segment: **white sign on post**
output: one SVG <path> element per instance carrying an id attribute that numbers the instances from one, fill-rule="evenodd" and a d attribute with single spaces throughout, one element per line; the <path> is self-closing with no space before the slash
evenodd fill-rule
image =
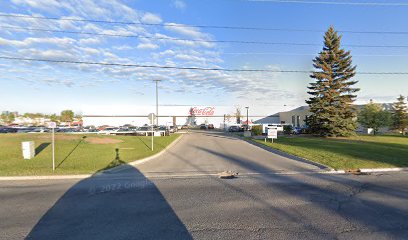
<path id="1" fill-rule="evenodd" d="M 56 128 L 56 122 L 48 122 L 48 127 L 51 128 Z"/>
<path id="2" fill-rule="evenodd" d="M 156 115 L 154 113 L 150 113 L 149 115 L 148 113 L 148 119 L 149 119 L 151 124 L 153 125 L 154 123 L 155 118 L 156 120 Z"/>
<path id="3" fill-rule="evenodd" d="M 272 139 L 272 143 L 274 138 L 275 139 L 279 138 L 278 137 L 278 131 L 276 127 L 268 127 L 267 130 L 267 138 L 268 138 Z M 266 142 L 266 137 L 265 140 Z"/>
<path id="4" fill-rule="evenodd" d="M 154 148 L 154 125 L 153 127 L 154 120 L 156 117 L 157 116 L 153 113 L 149 113 L 151 114 L 148 114 L 148 117 L 151 121 L 151 137 L 152 135 L 151 142 L 151 149 L 153 152 Z"/>
<path id="5" fill-rule="evenodd" d="M 48 127 L 52 129 L 52 154 L 53 168 L 53 172 L 55 169 L 55 134 L 56 122 L 48 122 Z"/>

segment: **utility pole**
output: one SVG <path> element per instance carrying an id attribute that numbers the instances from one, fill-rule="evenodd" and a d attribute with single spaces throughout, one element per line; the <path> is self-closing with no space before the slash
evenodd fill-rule
<path id="1" fill-rule="evenodd" d="M 55 129 L 53 126 L 52 131 L 52 153 L 53 167 L 53 171 L 55 171 Z"/>
<path id="2" fill-rule="evenodd" d="M 151 149 L 153 152 L 154 148 L 154 129 L 153 124 L 154 120 L 153 116 L 154 116 L 152 113 L 151 118 L 152 125 L 151 128 L 151 137 L 152 135 L 151 140 Z"/>
<path id="3" fill-rule="evenodd" d="M 162 81 L 160 80 L 153 80 L 156 84 L 156 123 L 157 127 L 159 125 L 158 122 L 159 117 L 158 116 L 158 82 Z"/>
<path id="4" fill-rule="evenodd" d="M 226 114 L 224 114 L 223 125 L 224 132 L 226 130 L 225 123 L 226 118 Z"/>
<path id="5" fill-rule="evenodd" d="M 248 111 L 249 107 L 245 107 L 247 111 L 247 122 L 246 129 L 248 132 L 249 128 L 249 124 L 248 115 Z"/>

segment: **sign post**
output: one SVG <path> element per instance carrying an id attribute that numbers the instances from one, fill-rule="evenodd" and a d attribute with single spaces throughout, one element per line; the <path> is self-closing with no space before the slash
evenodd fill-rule
<path id="1" fill-rule="evenodd" d="M 154 148 L 154 127 L 153 122 L 154 124 L 154 118 L 155 120 L 156 116 L 154 113 L 150 113 L 148 116 L 149 120 L 150 118 L 151 124 L 151 149 L 153 152 Z"/>
<path id="2" fill-rule="evenodd" d="M 55 134 L 56 122 L 49 122 L 48 125 L 48 127 L 52 129 L 52 157 L 53 167 L 53 171 L 55 171 Z"/>
<path id="3" fill-rule="evenodd" d="M 265 138 L 265 143 L 266 141 L 266 139 L 268 138 L 272 139 L 271 140 L 273 144 L 273 139 L 277 139 L 278 137 L 278 131 L 276 127 L 268 127 L 267 130 L 267 138 Z"/>

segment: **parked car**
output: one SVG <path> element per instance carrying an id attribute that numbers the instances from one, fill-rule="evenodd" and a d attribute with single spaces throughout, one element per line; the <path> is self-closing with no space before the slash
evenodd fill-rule
<path id="1" fill-rule="evenodd" d="M 207 130 L 207 125 L 205 124 L 201 124 L 200 127 L 200 129 L 203 129 Z"/>
<path id="2" fill-rule="evenodd" d="M 18 129 L 14 128 L 6 127 L 0 127 L 0 133 L 16 133 Z"/>
<path id="3" fill-rule="evenodd" d="M 28 132 L 31 133 L 41 133 L 47 132 L 51 131 L 47 128 L 43 127 L 36 127 L 30 131 Z"/>
<path id="4" fill-rule="evenodd" d="M 60 128 L 56 129 L 56 132 L 67 133 L 78 132 L 81 130 L 74 128 L 69 128 L 63 127 L 65 128 Z"/>
<path id="5" fill-rule="evenodd" d="M 143 126 L 139 128 L 138 131 L 152 131 L 152 130 L 151 126 Z"/>
<path id="6" fill-rule="evenodd" d="M 214 129 L 214 125 L 212 124 L 208 124 L 208 129 Z"/>
<path id="7" fill-rule="evenodd" d="M 295 127 L 293 130 L 293 134 L 297 134 L 295 135 L 300 134 L 303 132 L 303 128 L 299 127 Z"/>
<path id="8" fill-rule="evenodd" d="M 109 132 L 111 133 L 109 134 L 122 135 L 133 135 L 136 131 L 132 129 L 128 128 L 120 128 L 116 131 Z"/>
<path id="9" fill-rule="evenodd" d="M 32 131 L 36 128 L 32 127 L 27 127 L 23 128 L 19 128 L 17 131 L 17 133 L 27 133 Z"/>
<path id="10" fill-rule="evenodd" d="M 178 128 L 173 126 L 170 126 L 169 128 L 169 132 L 172 133 L 179 131 L 178 130 Z"/>
<path id="11" fill-rule="evenodd" d="M 241 131 L 241 127 L 237 126 L 230 126 L 228 129 L 229 132 L 240 132 Z"/>
<path id="12" fill-rule="evenodd" d="M 108 135 L 113 134 L 119 130 L 119 128 L 112 127 L 108 127 L 104 129 L 99 131 L 97 134 L 103 134 Z"/>

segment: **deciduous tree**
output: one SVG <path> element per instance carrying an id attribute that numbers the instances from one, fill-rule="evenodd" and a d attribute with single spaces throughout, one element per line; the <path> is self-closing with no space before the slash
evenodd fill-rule
<path id="1" fill-rule="evenodd" d="M 375 103 L 371 100 L 369 104 L 365 105 L 360 112 L 358 116 L 358 122 L 363 126 L 367 128 L 372 128 L 374 132 L 374 136 L 376 134 L 381 127 L 386 127 L 390 125 L 391 121 L 391 113 L 383 108 L 384 107 L 380 104 Z"/>
<path id="2" fill-rule="evenodd" d="M 51 116 L 50 114 L 50 121 L 54 122 L 58 122 L 59 120 L 58 116 L 56 114 L 52 114 Z"/>
<path id="3" fill-rule="evenodd" d="M 236 123 L 239 124 L 241 123 L 241 107 L 237 106 L 236 105 L 236 110 L 235 115 L 236 119 Z"/>
<path id="4" fill-rule="evenodd" d="M 72 122 L 74 117 L 74 112 L 71 110 L 63 110 L 61 113 L 61 114 L 60 118 L 62 122 Z"/>

